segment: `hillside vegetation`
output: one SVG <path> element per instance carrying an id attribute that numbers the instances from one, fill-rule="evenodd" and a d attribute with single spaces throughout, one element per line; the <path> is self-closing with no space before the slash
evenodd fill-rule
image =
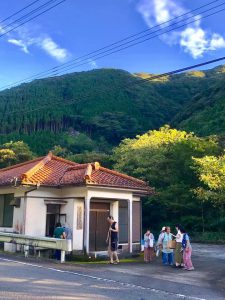
<path id="1" fill-rule="evenodd" d="M 98 151 L 108 152 L 124 138 L 128 137 L 132 138 L 151 129 L 157 129 L 166 123 L 184 129 L 193 131 L 201 135 L 206 135 L 223 132 L 225 122 L 224 105 L 225 89 L 223 82 L 225 78 L 224 65 L 208 71 L 195 71 L 158 79 L 142 83 L 142 79 L 150 78 L 154 74 L 140 73 L 131 74 L 122 70 L 104 69 L 75 73 L 62 76 L 38 80 L 7 90 L 0 92 L 0 117 L 1 121 L 0 134 L 0 144 L 10 141 L 23 140 L 30 146 L 32 151 L 38 154 L 44 154 L 55 146 L 59 145 L 72 153 L 80 153 L 84 151 Z"/>

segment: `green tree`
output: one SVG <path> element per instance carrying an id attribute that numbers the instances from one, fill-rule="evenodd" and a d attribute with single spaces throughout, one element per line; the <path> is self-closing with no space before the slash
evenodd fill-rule
<path id="1" fill-rule="evenodd" d="M 156 195 L 145 200 L 143 204 L 143 217 L 144 225 L 156 227 L 167 224 L 176 222 L 183 223 L 193 230 L 200 230 L 203 225 L 201 221 L 201 206 L 200 202 L 196 200 L 193 189 L 199 186 L 199 181 L 193 169 L 193 164 L 192 156 L 198 157 L 202 157 L 208 154 L 214 154 L 219 153 L 219 148 L 216 141 L 212 138 L 205 139 L 197 137 L 192 133 L 171 129 L 168 125 L 157 130 L 150 131 L 145 134 L 134 139 L 124 139 L 121 143 L 114 151 L 113 158 L 115 162 L 115 168 L 130 175 L 143 179 L 156 188 Z"/>
<path id="2" fill-rule="evenodd" d="M 14 163 L 15 163 L 16 159 L 16 155 L 13 150 L 7 149 L 0 149 L 0 166 L 1 168 L 9 166 Z"/>
<path id="3" fill-rule="evenodd" d="M 217 195 L 218 196 L 214 198 L 214 201 L 223 202 L 225 203 L 225 155 L 223 155 L 218 157 L 214 156 L 205 156 L 202 158 L 193 158 L 197 167 L 196 169 L 198 173 L 200 181 L 202 181 L 207 188 L 211 191 L 216 193 Z"/>
<path id="4" fill-rule="evenodd" d="M 19 163 L 32 159 L 34 156 L 34 155 L 30 150 L 28 145 L 21 141 L 14 142 L 10 141 L 12 142 L 6 143 L 0 146 L 0 166 L 1 168 L 9 166 L 14 164 Z"/>
<path id="5" fill-rule="evenodd" d="M 203 186 L 196 188 L 195 191 L 196 196 L 203 202 L 212 202 L 215 207 L 216 207 L 218 211 L 218 215 L 215 219 L 214 224 L 218 228 L 225 230 L 225 155 L 217 156 L 206 156 L 202 158 L 192 158 L 195 163 L 195 169 L 198 175 L 199 179 L 203 184 Z"/>
<path id="6" fill-rule="evenodd" d="M 18 163 L 23 162 L 29 160 L 31 160 L 34 156 L 34 155 L 31 151 L 28 145 L 22 141 L 18 141 L 14 142 L 11 141 L 11 142 L 6 143 L 2 145 L 2 148 L 7 149 L 8 149 L 12 150 L 15 154 L 16 158 L 15 162 Z"/>
<path id="7" fill-rule="evenodd" d="M 65 158 L 70 154 L 67 149 L 62 147 L 59 145 L 55 145 L 51 151 L 53 154 L 53 155 L 58 156 L 64 158 Z"/>
<path id="8" fill-rule="evenodd" d="M 83 153 L 68 155 L 67 158 L 68 159 L 77 163 L 81 163 L 79 164 L 86 163 L 95 162 L 99 162 L 101 166 L 109 168 L 113 167 L 112 166 L 112 159 L 110 155 L 104 153 L 96 152 L 83 152 Z"/>

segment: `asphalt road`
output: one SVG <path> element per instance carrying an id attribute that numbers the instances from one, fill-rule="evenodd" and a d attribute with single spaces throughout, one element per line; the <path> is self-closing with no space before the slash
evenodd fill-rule
<path id="1" fill-rule="evenodd" d="M 0 254 L 0 299 L 63 299 L 67 300 L 76 299 L 127 299 L 131 300 L 136 299 L 142 300 L 153 299 L 159 300 L 164 299 L 178 299 L 197 300 L 208 299 L 213 300 L 225 299 L 225 246 L 208 246 L 194 245 L 194 262 L 196 270 L 192 272 L 181 270 L 176 270 L 169 267 L 161 266 L 160 258 L 151 264 L 137 263 L 121 264 L 116 266 L 106 265 L 83 265 L 67 264 L 63 265 L 48 261 L 43 261 L 32 259 L 26 259 L 12 255 Z"/>

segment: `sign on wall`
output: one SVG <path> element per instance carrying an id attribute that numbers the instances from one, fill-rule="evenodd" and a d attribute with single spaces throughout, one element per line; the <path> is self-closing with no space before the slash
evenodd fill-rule
<path id="1" fill-rule="evenodd" d="M 83 207 L 81 206 L 77 206 L 77 230 L 82 230 L 83 228 Z"/>

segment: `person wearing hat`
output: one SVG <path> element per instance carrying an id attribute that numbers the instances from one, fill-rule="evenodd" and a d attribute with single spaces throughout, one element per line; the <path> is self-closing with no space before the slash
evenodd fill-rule
<path id="1" fill-rule="evenodd" d="M 167 227 L 163 226 L 161 231 L 159 235 L 157 244 L 162 244 L 162 239 L 163 239 L 166 228 Z"/>
<path id="2" fill-rule="evenodd" d="M 158 248 L 157 252 L 159 253 L 158 249 L 159 250 L 162 250 L 163 239 L 164 239 L 166 227 L 164 226 L 163 226 L 160 232 L 157 243 L 157 248 Z"/>

